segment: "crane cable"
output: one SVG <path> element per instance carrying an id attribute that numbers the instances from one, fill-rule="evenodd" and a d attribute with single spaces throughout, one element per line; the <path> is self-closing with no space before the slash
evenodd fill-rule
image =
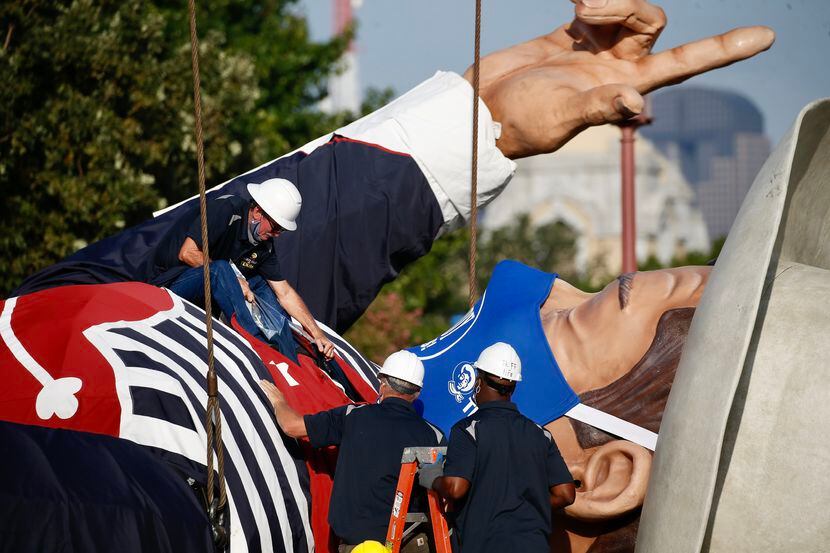
<path id="1" fill-rule="evenodd" d="M 199 62 L 195 10 L 195 0 L 188 0 L 189 9 L 192 69 L 193 75 L 195 122 L 195 130 L 197 153 L 199 195 L 204 275 L 203 273 L 206 319 L 207 349 L 207 384 L 208 398 L 205 422 L 207 438 L 207 492 L 208 504 L 212 510 L 221 510 L 226 504 L 227 498 L 224 474 L 224 451 L 221 436 L 221 412 L 218 395 L 218 387 L 214 363 L 211 297 L 207 224 L 205 178 Z M 478 214 L 477 197 L 479 90 L 480 82 L 480 50 L 481 0 L 476 0 L 473 76 L 473 110 L 472 135 L 470 241 L 469 256 L 469 301 L 471 308 L 478 297 L 476 273 L 477 253 L 477 218 Z M 214 448 L 216 453 L 219 490 L 218 502 L 214 504 L 214 487 L 213 458 Z"/>
<path id="2" fill-rule="evenodd" d="M 477 202 L 478 146 L 479 83 L 480 69 L 480 39 L 481 17 L 481 0 L 476 0 L 473 76 L 473 106 L 472 139 L 471 191 L 470 235 L 469 256 L 469 306 L 473 307 L 478 297 L 477 276 L 476 266 L 477 262 L 478 207 Z"/>
<path id="3" fill-rule="evenodd" d="M 224 451 L 222 439 L 221 409 L 219 404 L 218 385 L 214 363 L 211 285 L 210 287 L 209 249 L 206 201 L 201 92 L 195 9 L 195 0 L 189 0 L 189 11 L 195 118 L 195 132 L 197 156 L 202 250 L 204 258 L 203 269 L 204 295 L 205 299 L 207 350 L 207 392 L 208 396 L 205 419 L 205 429 L 207 437 L 207 484 L 206 488 L 208 511 L 212 523 L 214 538 L 218 543 L 226 543 L 227 536 L 221 524 L 222 514 L 227 502 L 224 468 Z M 218 498 L 214 498 L 214 450 L 216 455 L 219 494 Z"/>

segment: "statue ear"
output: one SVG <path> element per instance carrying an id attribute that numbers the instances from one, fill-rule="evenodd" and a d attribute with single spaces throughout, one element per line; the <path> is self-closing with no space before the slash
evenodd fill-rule
<path id="1" fill-rule="evenodd" d="M 581 481 L 581 485 L 577 490 L 575 502 L 565 509 L 566 513 L 575 518 L 588 521 L 615 518 L 641 506 L 644 500 L 652 461 L 652 454 L 642 446 L 623 440 L 614 440 L 594 449 L 587 463 L 572 467 L 573 478 Z"/>

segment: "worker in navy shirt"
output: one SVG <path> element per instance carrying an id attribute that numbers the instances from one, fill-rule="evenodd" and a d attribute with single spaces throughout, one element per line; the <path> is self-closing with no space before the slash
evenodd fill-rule
<path id="1" fill-rule="evenodd" d="M 575 487 L 571 476 L 550 433 L 521 414 L 510 400 L 517 382 L 521 380 L 521 362 L 515 350 L 506 343 L 498 342 L 483 350 L 475 364 L 477 375 L 475 399 L 479 410 L 452 426 L 442 477 L 440 463 L 421 468 L 418 479 L 422 486 L 434 489 L 442 496 L 456 501 L 457 514 L 456 523 L 461 553 L 501 553 L 508 551 L 527 553 L 548 553 L 551 528 L 551 510 L 574 503 Z"/>
<path id="2" fill-rule="evenodd" d="M 365 541 L 385 542 L 401 465 L 401 459 L 404 447 L 429 447 L 447 445 L 442 432 L 419 415 L 413 406 L 423 384 L 424 366 L 415 354 L 407 351 L 399 351 L 389 356 L 378 374 L 380 383 L 378 404 L 348 405 L 302 417 L 287 404 L 283 396 L 272 383 L 262 380 L 261 384 L 272 403 L 278 423 L 285 434 L 294 438 L 308 437 L 312 447 L 340 446 L 328 518 L 332 530 L 342 541 L 340 552 L 346 552 Z"/>
<path id="3" fill-rule="evenodd" d="M 207 201 L 207 218 L 212 296 L 228 321 L 235 314 L 240 325 L 251 334 L 275 345 L 285 354 L 296 360 L 293 338 L 285 317 L 286 312 L 299 321 L 328 359 L 333 358 L 334 346 L 318 326 L 302 299 L 282 275 L 275 249 L 275 240 L 282 232 L 295 230 L 302 200 L 298 189 L 289 180 L 276 178 L 259 183 L 247 184 L 252 200 L 229 194 Z M 177 222 L 157 247 L 154 258 L 155 275 L 149 283 L 168 288 L 179 296 L 195 303 L 204 303 L 203 258 L 201 218 L 188 215 Z M 255 304 L 261 315 L 258 325 L 246 303 Z"/>

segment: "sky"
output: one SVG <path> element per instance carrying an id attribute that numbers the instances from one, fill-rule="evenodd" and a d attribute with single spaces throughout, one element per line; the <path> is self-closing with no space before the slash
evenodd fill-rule
<path id="1" fill-rule="evenodd" d="M 749 60 L 693 78 L 686 83 L 739 92 L 750 98 L 764 114 L 766 132 L 775 144 L 790 127 L 800 109 L 812 100 L 830 96 L 830 0 L 666 0 L 656 3 L 664 9 L 669 23 L 658 41 L 655 52 L 741 26 L 766 25 L 776 30 L 776 42 L 771 49 Z M 398 95 L 405 92 L 440 69 L 463 72 L 473 59 L 474 0 L 364 0 L 354 14 L 358 24 L 357 48 L 361 88 L 391 86 Z M 573 18 L 573 5 L 567 0 L 482 0 L 482 55 L 546 33 Z M 332 0 L 300 0 L 297 9 L 307 15 L 313 39 L 323 40 L 332 33 Z"/>

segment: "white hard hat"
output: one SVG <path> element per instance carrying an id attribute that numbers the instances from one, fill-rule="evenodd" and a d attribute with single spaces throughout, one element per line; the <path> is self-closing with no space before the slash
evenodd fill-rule
<path id="1" fill-rule="evenodd" d="M 476 368 L 493 375 L 502 378 L 512 381 L 521 381 L 521 361 L 517 353 L 513 347 L 506 343 L 502 342 L 497 342 L 483 350 L 474 364 Z"/>
<path id="2" fill-rule="evenodd" d="M 392 354 L 387 358 L 378 374 L 389 376 L 403 380 L 419 387 L 423 387 L 423 381 L 425 369 L 421 360 L 413 353 L 405 350 L 401 350 Z"/>
<path id="3" fill-rule="evenodd" d="M 296 186 L 288 180 L 280 178 L 273 178 L 260 183 L 247 183 L 247 189 L 253 199 L 265 213 L 280 225 L 285 230 L 292 231 L 297 228 L 296 220 L 302 205 L 302 198 Z"/>

